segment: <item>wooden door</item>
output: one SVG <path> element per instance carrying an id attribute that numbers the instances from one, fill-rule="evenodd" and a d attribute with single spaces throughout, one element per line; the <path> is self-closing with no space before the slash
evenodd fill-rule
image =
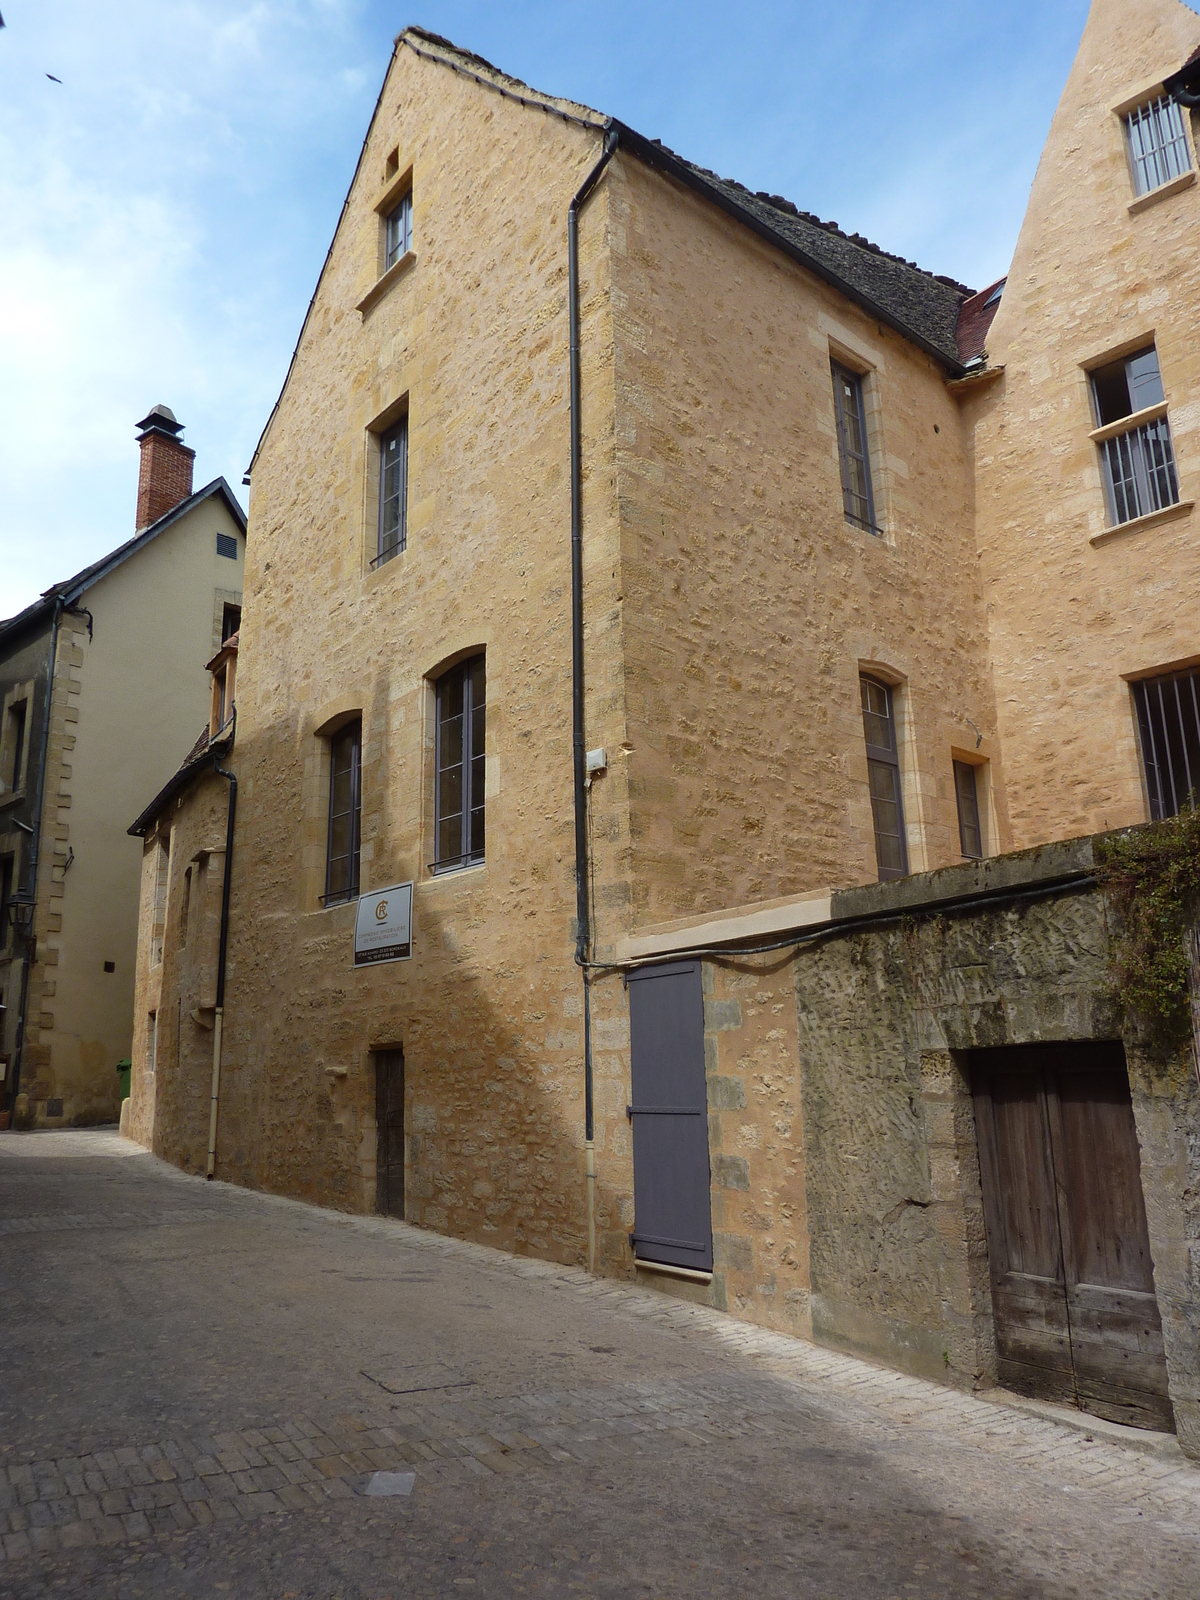
<path id="1" fill-rule="evenodd" d="M 404 1060 L 402 1048 L 376 1052 L 377 1184 L 377 1212 L 399 1218 L 404 1218 L 404 1105 L 405 1097 Z"/>
<path id="2" fill-rule="evenodd" d="M 973 1052 L 970 1059 L 992 1289 L 1000 1382 L 1021 1392 L 1073 1403 L 1092 1413 L 1137 1426 L 1174 1429 L 1140 1178 L 1140 1161 L 1123 1051 L 1118 1043 L 1040 1046 Z"/>
<path id="3" fill-rule="evenodd" d="M 627 1108 L 633 1127 L 635 1210 L 634 1252 L 641 1259 L 711 1272 L 713 1263 L 701 966 L 698 960 L 641 968 L 629 974 L 632 1104 Z"/>

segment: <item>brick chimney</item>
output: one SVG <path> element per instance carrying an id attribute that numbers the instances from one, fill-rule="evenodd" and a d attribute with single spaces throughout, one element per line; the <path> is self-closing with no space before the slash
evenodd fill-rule
<path id="1" fill-rule="evenodd" d="M 166 514 L 192 493 L 194 452 L 177 437 L 183 429 L 168 406 L 158 404 L 136 425 L 141 431 L 138 436 L 141 454 L 137 501 L 136 530 L 140 531 Z"/>

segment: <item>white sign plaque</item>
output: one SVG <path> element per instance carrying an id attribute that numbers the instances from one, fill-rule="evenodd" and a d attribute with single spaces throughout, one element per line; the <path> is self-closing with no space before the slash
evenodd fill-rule
<path id="1" fill-rule="evenodd" d="M 413 884 L 408 882 L 359 896 L 354 943 L 354 966 L 411 959 L 411 924 Z"/>

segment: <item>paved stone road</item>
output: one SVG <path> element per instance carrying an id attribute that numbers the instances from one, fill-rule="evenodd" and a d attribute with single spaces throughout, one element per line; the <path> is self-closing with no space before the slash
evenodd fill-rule
<path id="1" fill-rule="evenodd" d="M 264 1596 L 276 1600 L 389 1600 L 428 1595 L 881 1596 L 1197 1596 L 1200 1592 L 1200 1471 L 1185 1462 L 1173 1441 L 937 1388 L 646 1292 L 428 1235 L 387 1220 L 350 1218 L 185 1177 L 106 1132 L 0 1135 L 0 1267 L 4 1368 L 0 1389 L 0 1596 Z M 412 1473 L 411 1494 L 380 1498 L 365 1492 L 376 1472 Z"/>

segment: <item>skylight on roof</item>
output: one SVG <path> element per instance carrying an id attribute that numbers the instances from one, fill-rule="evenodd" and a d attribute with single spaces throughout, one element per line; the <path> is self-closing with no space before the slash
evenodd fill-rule
<path id="1" fill-rule="evenodd" d="M 985 301 L 983 309 L 986 309 L 998 303 L 1001 299 L 1005 285 L 1006 279 L 999 282 Z"/>

